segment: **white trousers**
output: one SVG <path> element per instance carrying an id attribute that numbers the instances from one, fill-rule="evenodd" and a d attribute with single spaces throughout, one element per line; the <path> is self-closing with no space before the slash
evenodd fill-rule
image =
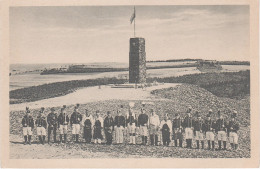
<path id="1" fill-rule="evenodd" d="M 210 141 L 214 141 L 214 133 L 211 131 L 207 131 L 206 134 L 206 140 Z"/>
<path id="2" fill-rule="evenodd" d="M 80 132 L 80 124 L 72 124 L 72 134 L 79 134 Z"/>
<path id="3" fill-rule="evenodd" d="M 196 138 L 194 139 L 199 140 L 204 140 L 204 136 L 203 132 L 197 131 L 196 132 Z"/>
<path id="4" fill-rule="evenodd" d="M 32 128 L 30 127 L 23 127 L 23 134 L 24 136 L 28 135 L 32 135 Z"/>
<path id="5" fill-rule="evenodd" d="M 46 129 L 43 127 L 37 127 L 36 131 L 37 129 L 37 135 L 40 136 L 45 136 L 46 134 Z"/>
<path id="6" fill-rule="evenodd" d="M 60 129 L 59 127 L 60 134 L 67 134 L 67 126 L 69 125 L 60 125 Z"/>
<path id="7" fill-rule="evenodd" d="M 218 141 L 227 141 L 227 133 L 224 131 L 218 131 L 218 136 L 217 134 Z"/>
<path id="8" fill-rule="evenodd" d="M 238 144 L 238 134 L 235 132 L 230 132 L 229 137 L 230 143 L 237 144 Z"/>
<path id="9" fill-rule="evenodd" d="M 191 128 L 185 128 L 185 139 L 192 139 L 193 137 L 193 132 Z"/>

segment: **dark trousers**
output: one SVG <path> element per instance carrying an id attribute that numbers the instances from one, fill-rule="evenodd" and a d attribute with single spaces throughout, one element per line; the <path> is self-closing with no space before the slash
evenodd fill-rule
<path id="1" fill-rule="evenodd" d="M 112 144 L 112 134 L 110 130 L 105 130 L 106 141 L 108 142 L 105 142 L 109 145 Z"/>
<path id="2" fill-rule="evenodd" d="M 56 136 L 57 126 L 50 127 L 49 125 L 48 130 L 48 144 L 50 142 L 50 138 L 52 131 L 53 133 L 53 139 L 55 143 L 56 141 Z"/>
<path id="3" fill-rule="evenodd" d="M 163 145 L 168 146 L 169 146 L 170 140 L 170 132 L 168 131 L 164 131 L 163 129 L 162 133 Z"/>
<path id="4" fill-rule="evenodd" d="M 156 134 L 152 134 L 150 135 L 151 145 L 156 145 L 157 147 L 158 143 L 158 135 Z"/>
<path id="5" fill-rule="evenodd" d="M 87 143 L 91 143 L 92 135 L 92 129 L 90 128 L 86 128 L 85 126 L 84 131 L 84 138 L 86 142 Z"/>

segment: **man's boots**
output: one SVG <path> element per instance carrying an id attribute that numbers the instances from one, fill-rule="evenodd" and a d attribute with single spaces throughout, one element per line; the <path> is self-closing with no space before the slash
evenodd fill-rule
<path id="1" fill-rule="evenodd" d="M 189 146 L 191 150 L 192 148 L 192 139 L 189 139 Z"/>
<path id="2" fill-rule="evenodd" d="M 60 134 L 60 143 L 62 143 L 62 134 Z"/>
<path id="3" fill-rule="evenodd" d="M 39 144 L 42 144 L 42 137 L 40 136 L 38 136 L 39 140 Z"/>
<path id="4" fill-rule="evenodd" d="M 180 138 L 179 140 L 179 147 L 182 147 L 182 142 L 183 142 Z"/>
<path id="5" fill-rule="evenodd" d="M 197 148 L 195 149 L 199 149 L 199 140 L 196 141 L 197 145 Z"/>
<path id="6" fill-rule="evenodd" d="M 31 135 L 28 136 L 29 145 L 31 145 Z"/>
<path id="7" fill-rule="evenodd" d="M 78 141 L 79 138 L 79 135 L 77 133 L 76 135 L 76 143 L 79 143 L 79 139 Z"/>
<path id="8" fill-rule="evenodd" d="M 208 150 L 212 149 L 211 148 L 211 142 L 212 141 L 208 140 Z"/>
<path id="9" fill-rule="evenodd" d="M 155 135 L 155 145 L 158 146 L 158 135 Z"/>
<path id="10" fill-rule="evenodd" d="M 186 148 L 189 148 L 189 139 L 186 139 Z"/>
<path id="11" fill-rule="evenodd" d="M 226 141 L 223 141 L 224 150 L 226 150 Z"/>
<path id="12" fill-rule="evenodd" d="M 64 134 L 64 143 L 68 142 L 67 141 L 67 134 Z"/>
<path id="13" fill-rule="evenodd" d="M 215 143 L 216 142 L 212 141 L 212 150 L 215 150 Z"/>
<path id="14" fill-rule="evenodd" d="M 218 141 L 218 150 L 221 150 L 221 141 Z"/>
<path id="15" fill-rule="evenodd" d="M 45 142 L 45 134 L 42 138 L 42 143 L 44 146 Z"/>
<path id="16" fill-rule="evenodd" d="M 238 148 L 238 144 L 235 144 L 235 150 L 239 149 Z"/>
<path id="17" fill-rule="evenodd" d="M 24 136 L 24 145 L 28 144 L 27 143 L 27 136 L 28 135 Z"/>
<path id="18" fill-rule="evenodd" d="M 234 149 L 234 144 L 232 143 L 230 143 L 232 149 Z"/>

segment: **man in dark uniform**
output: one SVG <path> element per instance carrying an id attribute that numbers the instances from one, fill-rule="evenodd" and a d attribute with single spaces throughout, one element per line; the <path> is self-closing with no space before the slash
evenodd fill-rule
<path id="1" fill-rule="evenodd" d="M 114 123 L 115 127 L 115 131 L 116 143 L 118 144 L 122 144 L 124 140 L 124 138 L 123 134 L 126 123 L 125 117 L 123 116 L 121 111 L 123 107 L 124 106 L 121 106 L 121 110 L 117 110 L 117 116 L 115 116 Z"/>
<path id="2" fill-rule="evenodd" d="M 197 148 L 198 150 L 200 146 L 200 144 L 199 142 L 201 142 L 202 149 L 204 149 L 204 140 L 205 126 L 204 122 L 201 117 L 199 112 L 197 110 L 196 115 L 197 115 L 197 119 L 194 123 L 194 129 L 196 138 Z"/>
<path id="3" fill-rule="evenodd" d="M 144 110 L 145 103 L 142 103 L 143 107 L 141 110 L 141 114 L 138 117 L 138 123 L 140 130 L 140 134 L 142 137 L 142 144 L 145 145 L 147 144 L 148 128 L 147 129 L 148 125 L 148 115 L 146 113 L 145 108 Z"/>
<path id="4" fill-rule="evenodd" d="M 84 119 L 84 125 L 83 123 L 84 129 L 84 136 L 86 143 L 91 143 L 92 136 L 92 132 L 94 124 L 94 120 L 92 116 L 91 114 L 90 116 L 90 114 L 86 108 L 85 113 L 86 115 Z"/>
<path id="5" fill-rule="evenodd" d="M 52 106 L 51 110 L 51 114 L 50 112 L 47 117 L 48 129 L 48 143 L 50 143 L 50 137 L 52 131 L 53 133 L 53 139 L 55 144 L 56 140 L 56 135 L 58 120 L 57 113 L 56 115 L 55 110 Z"/>
<path id="6" fill-rule="evenodd" d="M 231 116 L 231 120 L 229 122 L 228 126 L 229 138 L 231 147 L 233 150 L 237 150 L 238 148 L 238 135 L 237 133 L 239 129 L 239 124 L 237 120 L 236 119 L 237 115 L 237 111 L 235 109 L 233 113 Z"/>
<path id="7" fill-rule="evenodd" d="M 207 115 L 207 119 L 205 121 L 205 125 L 206 139 L 208 142 L 208 150 L 210 150 L 211 149 L 211 145 L 212 143 L 212 150 L 216 149 L 215 148 L 215 141 L 214 143 L 215 134 L 214 136 L 215 125 L 214 121 L 211 118 L 212 110 L 210 109 L 208 114 Z"/>
<path id="8" fill-rule="evenodd" d="M 135 145 L 136 143 L 136 129 L 137 123 L 135 115 L 133 111 L 133 109 L 134 103 L 132 102 L 130 102 L 129 105 L 130 106 L 129 111 L 126 118 L 126 125 L 128 129 L 129 139 L 129 144 L 131 144 Z"/>
<path id="9" fill-rule="evenodd" d="M 221 144 L 223 141 L 223 144 L 224 148 L 222 149 L 226 150 L 227 133 L 227 123 L 220 111 L 218 111 L 218 115 L 219 117 L 216 122 L 216 129 L 218 140 L 218 150 L 221 150 Z"/>
<path id="10" fill-rule="evenodd" d="M 62 143 L 62 136 L 64 133 L 64 143 L 68 142 L 67 141 L 67 133 L 69 121 L 69 117 L 67 113 L 65 111 L 66 105 L 62 105 L 64 106 L 61 109 L 61 111 L 58 117 L 58 126 L 60 133 L 60 143 Z"/>
<path id="11" fill-rule="evenodd" d="M 193 126 L 194 124 L 193 119 L 191 115 L 191 111 L 192 109 L 190 106 L 188 110 L 186 113 L 187 113 L 186 117 L 185 117 L 183 122 L 183 126 L 185 129 L 185 136 L 187 148 L 192 148 L 192 144 L 193 132 Z"/>
<path id="12" fill-rule="evenodd" d="M 28 142 L 31 146 L 31 142 L 32 130 L 34 127 L 34 122 L 33 118 L 30 114 L 30 112 L 29 107 L 26 107 L 26 115 L 23 117 L 22 122 L 23 129 L 24 141 L 25 139 L 24 144 L 27 144 L 27 136 L 28 138 Z"/>
<path id="13" fill-rule="evenodd" d="M 39 115 L 38 115 L 36 120 L 35 123 L 37 129 L 37 133 L 40 143 L 43 144 L 45 143 L 46 130 L 47 126 L 46 118 L 42 115 L 44 112 L 44 107 L 42 107 L 40 111 Z"/>
<path id="14" fill-rule="evenodd" d="M 178 139 L 179 141 L 179 147 L 182 147 L 183 137 L 183 129 L 182 127 L 183 119 L 181 118 L 179 113 L 176 113 L 175 115 L 175 119 L 174 117 L 172 126 L 173 134 L 173 138 L 175 146 L 176 147 L 177 147 Z"/>
<path id="15" fill-rule="evenodd" d="M 79 136 L 80 128 L 80 124 L 82 120 L 82 116 L 78 111 L 78 106 L 79 108 L 78 103 L 74 109 L 74 111 L 71 116 L 70 121 L 72 128 L 72 139 L 75 139 L 76 137 L 76 141 L 74 142 L 79 143 Z"/>
<path id="16" fill-rule="evenodd" d="M 101 140 L 103 139 L 102 131 L 103 127 L 103 122 L 104 122 L 102 117 L 100 116 L 100 112 L 98 111 L 96 111 L 96 116 L 94 126 L 94 132 L 93 136 L 95 145 L 96 143 L 101 144 Z"/>
<path id="17" fill-rule="evenodd" d="M 106 139 L 107 142 L 106 143 L 107 145 L 111 145 L 112 143 L 112 133 L 114 129 L 114 121 L 112 115 L 111 117 L 111 113 L 109 110 L 107 113 L 107 116 L 104 121 L 104 127 Z"/>

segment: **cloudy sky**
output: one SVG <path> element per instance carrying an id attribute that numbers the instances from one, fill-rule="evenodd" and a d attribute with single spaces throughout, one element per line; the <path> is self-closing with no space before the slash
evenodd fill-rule
<path id="1" fill-rule="evenodd" d="M 14 7 L 10 8 L 10 63 L 71 63 L 104 62 L 128 62 L 129 48 L 129 38 L 133 36 L 133 25 L 130 25 L 130 17 L 133 12 L 133 6 L 86 6 L 84 7 Z M 136 6 L 136 36 L 146 38 L 146 52 L 147 60 L 159 60 L 170 59 L 193 58 L 224 60 L 249 60 L 249 6 L 230 6 Z"/>

